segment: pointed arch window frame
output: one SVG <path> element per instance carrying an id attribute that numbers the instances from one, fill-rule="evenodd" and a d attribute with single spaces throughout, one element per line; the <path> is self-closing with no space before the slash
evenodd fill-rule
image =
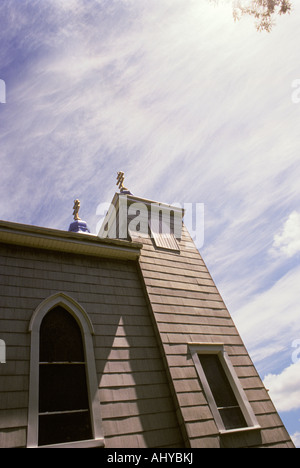
<path id="1" fill-rule="evenodd" d="M 93 343 L 94 327 L 86 311 L 72 298 L 63 293 L 58 293 L 51 296 L 42 302 L 33 313 L 29 326 L 29 332 L 31 336 L 30 365 L 29 397 L 28 420 L 27 448 L 81 448 L 104 447 L 104 435 L 100 407 L 100 401 L 98 395 L 98 384 Z M 38 439 L 39 391 L 39 356 L 40 334 L 40 327 L 44 318 L 49 311 L 58 306 L 62 307 L 74 317 L 78 324 L 81 330 L 85 356 L 87 380 L 87 385 L 90 408 L 92 430 L 94 439 L 43 446 L 38 446 Z"/>

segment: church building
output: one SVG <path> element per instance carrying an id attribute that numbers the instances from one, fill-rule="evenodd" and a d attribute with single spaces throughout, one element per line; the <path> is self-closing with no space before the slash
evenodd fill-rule
<path id="1" fill-rule="evenodd" d="M 134 196 L 124 185 L 124 173 L 118 173 L 119 191 L 115 196 L 98 235 L 90 234 L 87 223 L 79 218 L 80 201 L 74 202 L 74 220 L 66 231 L 0 221 L 0 448 L 91 448 L 230 448 L 251 447 L 294 448 L 293 444 L 258 374 L 228 311 L 201 256 L 183 222 L 184 213 L 180 208 Z"/>

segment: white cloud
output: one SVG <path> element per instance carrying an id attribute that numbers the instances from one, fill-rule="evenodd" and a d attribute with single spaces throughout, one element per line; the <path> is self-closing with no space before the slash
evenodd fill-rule
<path id="1" fill-rule="evenodd" d="M 291 437 L 294 443 L 296 448 L 300 448 L 300 432 L 295 432 Z"/>
<path id="2" fill-rule="evenodd" d="M 284 369 L 281 374 L 277 375 L 273 374 L 268 374 L 264 379 L 264 384 L 269 391 L 270 396 L 278 411 L 286 412 L 288 411 L 300 409 L 300 361 Z"/>
<path id="3" fill-rule="evenodd" d="M 292 363 L 292 356 L 295 351 L 291 344 L 300 338 L 300 294 L 299 290 L 300 278 L 300 267 L 296 267 L 281 278 L 269 289 L 255 296 L 244 306 L 237 311 L 234 317 L 235 321 L 243 339 L 248 347 L 251 356 L 263 374 L 275 368 L 288 359 Z"/>
<path id="4" fill-rule="evenodd" d="M 289 258 L 300 252 L 300 213 L 294 210 L 289 216 L 282 229 L 280 233 L 275 235 L 271 253 L 280 254 Z"/>

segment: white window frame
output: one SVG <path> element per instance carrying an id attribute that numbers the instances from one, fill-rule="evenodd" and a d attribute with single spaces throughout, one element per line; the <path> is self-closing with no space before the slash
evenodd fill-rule
<path id="1" fill-rule="evenodd" d="M 212 413 L 220 434 L 225 434 L 260 429 L 258 422 L 251 406 L 243 389 L 229 357 L 224 348 L 224 343 L 188 343 L 189 348 L 194 364 L 205 394 L 207 401 Z M 212 393 L 201 364 L 198 354 L 214 354 L 218 356 L 224 371 L 236 398 L 239 406 L 245 419 L 247 425 L 246 427 L 231 429 L 226 429 L 223 422 L 216 404 Z"/>
<path id="2" fill-rule="evenodd" d="M 94 330 L 93 325 L 84 309 L 72 298 L 63 293 L 57 293 L 42 302 L 34 312 L 29 325 L 29 331 L 31 335 L 30 379 L 29 388 L 28 432 L 27 437 L 27 448 L 79 448 L 100 447 L 104 447 L 104 439 L 100 409 L 100 402 L 98 396 L 98 383 L 95 362 L 93 339 Z M 43 319 L 50 310 L 58 306 L 60 306 L 67 310 L 75 319 L 80 327 L 82 334 L 85 357 L 87 377 L 87 383 L 93 439 L 89 440 L 78 441 L 42 446 L 38 446 L 38 423 L 39 401 L 39 357 L 40 327 Z"/>

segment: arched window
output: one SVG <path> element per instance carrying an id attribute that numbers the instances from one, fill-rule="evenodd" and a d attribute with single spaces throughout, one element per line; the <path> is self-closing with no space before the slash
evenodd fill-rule
<path id="1" fill-rule="evenodd" d="M 42 322 L 40 330 L 39 371 L 39 445 L 46 445 L 58 443 L 92 439 L 91 425 L 86 375 L 86 366 L 81 332 L 76 320 L 66 310 L 59 306 L 47 313 Z"/>
<path id="2" fill-rule="evenodd" d="M 84 310 L 71 299 L 63 294 L 58 294 L 45 301 L 35 312 L 31 321 L 30 330 L 32 335 L 31 344 L 30 389 L 27 447 L 64 446 L 103 446 L 103 438 L 101 429 L 100 404 L 97 398 L 98 390 L 91 333 L 92 325 Z"/>

